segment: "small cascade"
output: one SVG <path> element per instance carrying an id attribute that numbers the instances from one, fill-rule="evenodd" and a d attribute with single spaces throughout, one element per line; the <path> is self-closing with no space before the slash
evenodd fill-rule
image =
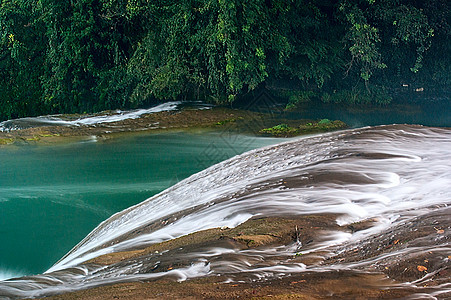
<path id="1" fill-rule="evenodd" d="M 414 258 L 419 253 L 433 253 L 445 261 L 451 249 L 449 241 L 449 205 L 451 201 L 451 130 L 407 125 L 389 125 L 348 130 L 303 138 L 251 151 L 219 163 L 184 180 L 145 201 L 116 214 L 102 223 L 43 275 L 0 282 L 0 294 L 11 298 L 39 297 L 114 283 L 165 278 L 181 281 L 196 277 L 220 275 L 232 280 L 265 280 L 302 272 L 321 272 L 348 269 L 370 272 L 384 266 L 388 269 L 397 260 Z M 106 266 L 85 263 L 91 259 L 110 253 L 134 250 L 203 230 L 214 228 L 233 228 L 251 219 L 270 217 L 300 217 L 314 215 L 333 216 L 335 225 L 325 229 L 313 242 L 304 245 L 298 239 L 287 245 L 249 249 L 240 249 L 221 242 L 193 250 L 179 249 L 161 253 L 149 253 L 139 258 Z M 420 235 L 390 253 L 376 245 L 396 245 L 403 234 L 420 229 L 411 224 L 435 229 L 429 234 Z M 356 232 L 336 229 L 371 219 L 371 226 Z M 322 256 L 322 264 L 309 264 L 293 258 L 302 255 Z M 449 285 L 443 284 L 427 291 L 433 296 L 451 291 Z M 424 277 L 408 284 L 421 285 L 428 281 L 432 275 L 426 272 Z M 178 267 L 162 268 L 175 262 Z"/>

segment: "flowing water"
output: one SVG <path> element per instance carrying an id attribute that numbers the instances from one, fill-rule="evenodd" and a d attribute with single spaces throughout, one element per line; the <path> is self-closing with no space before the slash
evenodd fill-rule
<path id="1" fill-rule="evenodd" d="M 0 239 L 0 280 L 17 276 L 36 274 L 44 272 L 81 240 L 98 224 L 115 213 L 136 204 L 187 177 L 215 163 L 245 151 L 278 142 L 278 139 L 249 137 L 241 135 L 232 136 L 209 132 L 141 135 L 102 142 L 93 139 L 64 145 L 50 146 L 24 146 L 3 148 L 0 152 Z"/>
<path id="2" fill-rule="evenodd" d="M 231 280 L 261 280 L 302 272 L 325 272 L 333 270 L 349 269 L 370 272 L 376 267 L 414 257 L 422 253 L 430 253 L 435 259 L 436 267 L 417 280 L 406 283 L 412 286 L 422 286 L 434 276 L 449 268 L 450 242 L 449 205 L 451 201 L 451 130 L 418 126 L 392 125 L 362 128 L 307 137 L 248 152 L 217 164 L 182 181 L 143 202 L 122 211 L 103 222 L 43 275 L 0 282 L 0 294 L 9 297 L 38 297 L 112 283 L 169 278 L 180 280 L 204 276 L 222 275 Z M 108 266 L 103 266 L 81 263 L 104 254 L 133 249 L 175 238 L 199 230 L 217 227 L 233 227 L 254 217 L 289 216 L 302 216 L 316 214 L 334 214 L 338 225 L 344 225 L 371 218 L 375 223 L 367 229 L 355 232 L 331 230 L 325 231 L 310 244 L 304 245 L 296 241 L 286 246 L 242 250 L 224 245 L 212 245 L 194 251 L 155 253 L 133 260 Z M 417 238 L 390 252 L 374 251 L 374 255 L 355 260 L 344 259 L 331 263 L 309 265 L 292 258 L 299 254 L 319 253 L 331 257 L 353 250 L 357 252 L 369 251 L 379 241 L 396 237 L 406 231 L 419 230 L 411 224 L 435 225 L 432 233 Z M 450 278 L 413 297 L 444 298 L 451 293 Z M 180 267 L 168 270 L 157 266 L 175 258 L 182 262 Z"/>
<path id="3" fill-rule="evenodd" d="M 136 119 L 143 115 L 148 114 L 165 111 L 170 111 L 177 110 L 182 103 L 178 101 L 172 101 L 155 106 L 148 109 L 140 109 L 125 111 L 117 110 L 108 114 L 101 114 L 92 116 L 74 117 L 70 115 L 55 115 L 23 118 L 4 121 L 0 123 L 0 132 L 7 132 L 15 130 L 45 126 L 72 126 L 95 125 L 106 123 L 112 123 L 128 119 Z M 202 106 L 199 108 L 208 108 L 208 106 Z"/>

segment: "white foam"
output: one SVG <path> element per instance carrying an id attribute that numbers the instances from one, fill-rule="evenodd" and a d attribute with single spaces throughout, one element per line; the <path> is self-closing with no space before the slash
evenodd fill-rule
<path id="1" fill-rule="evenodd" d="M 16 278 L 19 277 L 24 276 L 24 274 L 20 272 L 15 271 L 7 269 L 0 268 L 0 281 L 12 278 Z"/>
<path id="2" fill-rule="evenodd" d="M 148 109 L 142 109 L 127 111 L 116 111 L 116 114 L 100 116 L 81 118 L 74 121 L 70 121 L 69 124 L 74 125 L 92 125 L 106 123 L 110 123 L 117 122 L 129 119 L 135 119 L 141 117 L 142 115 L 160 112 L 167 111 L 171 111 L 176 110 L 181 103 L 180 101 L 174 101 L 172 102 L 167 102 Z"/>
<path id="3" fill-rule="evenodd" d="M 183 102 L 177 101 L 163 103 L 148 109 L 139 109 L 126 111 L 116 110 L 113 114 L 84 117 L 74 120 L 70 120 L 64 119 L 61 115 L 43 116 L 32 118 L 24 118 L 0 122 L 0 132 L 9 131 L 30 127 L 49 126 L 79 126 L 83 125 L 94 126 L 98 124 L 111 123 L 122 121 L 129 119 L 135 119 L 141 117 L 142 115 L 166 111 L 172 111 L 177 109 L 177 107 Z"/>

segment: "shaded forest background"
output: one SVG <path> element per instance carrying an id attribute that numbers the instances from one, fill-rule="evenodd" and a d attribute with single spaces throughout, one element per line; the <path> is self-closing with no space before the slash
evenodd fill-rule
<path id="1" fill-rule="evenodd" d="M 450 3 L 446 0 L 421 1 L 411 0 L 206 0 L 67 0 L 2 0 L 0 8 L 0 120 L 53 113 L 79 113 L 121 108 L 131 108 L 174 99 L 202 100 L 220 103 L 231 102 L 244 97 L 254 90 L 264 86 L 274 96 L 287 99 L 290 107 L 311 100 L 341 103 L 388 103 L 394 94 L 407 90 L 434 93 L 448 93 L 451 80 L 450 55 L 451 51 Z"/>

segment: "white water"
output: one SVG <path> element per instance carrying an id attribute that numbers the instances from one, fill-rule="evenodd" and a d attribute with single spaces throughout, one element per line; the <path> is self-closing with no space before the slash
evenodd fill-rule
<path id="1" fill-rule="evenodd" d="M 0 267 L 0 281 L 7 279 L 12 278 L 19 276 L 23 272 L 12 271 L 14 270 L 5 269 Z"/>
<path id="2" fill-rule="evenodd" d="M 102 254 L 123 250 L 147 243 L 154 243 L 204 229 L 224 226 L 233 227 L 257 215 L 275 215 L 329 213 L 345 214 L 337 221 L 340 225 L 375 216 L 382 216 L 387 219 L 396 218 L 397 212 L 440 204 L 451 199 L 443 199 L 443 194 L 450 195 L 451 181 L 451 167 L 445 163 L 451 161 L 451 139 L 439 138 L 441 149 L 424 142 L 425 135 L 409 139 L 410 133 L 379 130 L 388 135 L 388 140 L 365 139 L 353 144 L 342 137 L 358 135 L 361 130 L 355 130 L 339 135 L 335 133 L 304 140 L 310 150 L 297 149 L 299 142 L 291 142 L 244 154 L 214 166 L 185 180 L 173 187 L 128 210 L 117 214 L 99 226 L 75 250 L 48 271 L 70 267 Z M 91 251 L 140 227 L 159 219 L 196 205 L 210 204 L 220 202 L 206 207 L 156 231 L 104 247 L 98 252 Z M 353 155 L 360 153 L 381 153 L 394 156 L 383 160 L 356 160 Z M 283 179 L 300 175 L 301 186 L 297 188 L 285 188 Z M 336 182 L 320 181 L 319 185 L 315 184 L 314 177 L 328 176 L 335 173 Z M 342 175 L 350 176 L 352 180 L 365 181 L 356 183 L 339 180 Z M 431 159 L 442 161 L 446 164 L 429 163 Z M 426 162 L 416 155 L 419 149 Z M 428 138 L 433 143 L 434 136 Z"/>
<path id="3" fill-rule="evenodd" d="M 248 152 L 218 164 L 188 178 L 148 200 L 115 215 L 101 224 L 61 260 L 43 275 L 31 280 L 12 280 L 0 285 L 0 292 L 21 297 L 35 297 L 111 283 L 167 277 L 179 280 L 214 274 L 230 275 L 232 281 L 234 274 L 247 274 L 254 280 L 283 276 L 307 270 L 324 271 L 334 267 L 307 266 L 291 260 L 295 253 L 313 253 L 322 250 L 331 252 L 338 251 L 420 216 L 437 211 L 451 203 L 451 130 L 416 126 L 380 126 L 319 135 Z M 106 267 L 80 266 L 85 261 L 107 253 L 133 249 L 213 227 L 234 227 L 255 216 L 272 216 L 338 213 L 337 223 L 341 225 L 369 218 L 377 218 L 377 225 L 356 233 L 327 231 L 311 245 L 294 244 L 272 249 L 243 250 L 218 247 L 180 254 L 176 256 L 185 259 L 188 265 L 168 272 L 151 272 L 175 257 L 164 253 L 152 254 L 140 260 Z M 437 245 L 423 246 L 422 251 L 451 251 L 450 243 L 445 239 Z M 365 267 L 387 257 L 377 257 L 372 260 L 335 267 L 356 268 Z M 439 286 L 434 293 L 439 294 L 450 290 L 450 286 Z M 419 251 L 413 248 L 401 251 Z"/>
<path id="4" fill-rule="evenodd" d="M 178 101 L 171 101 L 173 102 L 168 102 L 146 109 L 141 109 L 125 111 L 117 110 L 112 114 L 91 116 L 79 118 L 75 120 L 68 120 L 60 115 L 44 116 L 32 118 L 24 118 L 11 120 L 0 122 L 0 132 L 15 130 L 31 127 L 48 126 L 76 126 L 89 125 L 91 126 L 99 124 L 117 122 L 129 119 L 135 119 L 140 117 L 143 115 L 159 112 L 176 110 L 182 102 Z"/>

